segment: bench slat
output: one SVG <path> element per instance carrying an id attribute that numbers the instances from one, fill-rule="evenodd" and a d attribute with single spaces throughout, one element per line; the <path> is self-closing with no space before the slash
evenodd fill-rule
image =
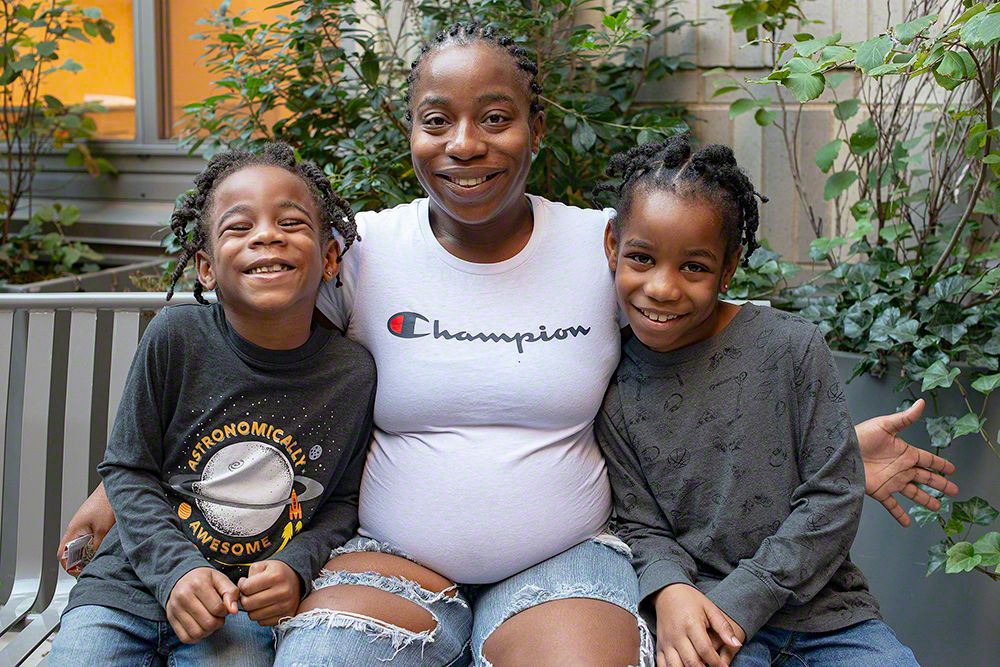
<path id="1" fill-rule="evenodd" d="M 29 313 L 25 382 L 18 477 L 15 581 L 10 599 L 0 611 L 0 633 L 4 633 L 26 616 L 36 602 L 41 589 L 42 569 L 45 559 L 42 528 L 45 517 L 46 466 L 48 442 L 48 417 L 55 314 L 52 310 Z"/>
<path id="2" fill-rule="evenodd" d="M 128 371 L 138 343 L 138 338 L 140 315 L 139 311 L 115 311 L 114 316 L 114 326 L 112 338 L 112 346 L 108 408 L 108 433 L 110 434 L 121 398 Z"/>

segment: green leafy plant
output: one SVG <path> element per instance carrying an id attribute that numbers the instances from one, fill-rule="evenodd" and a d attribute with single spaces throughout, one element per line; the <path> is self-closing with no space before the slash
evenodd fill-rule
<path id="1" fill-rule="evenodd" d="M 358 208 L 381 208 L 407 201 L 421 194 L 410 164 L 404 101 L 405 80 L 420 43 L 450 23 L 475 19 L 490 23 L 524 39 L 523 45 L 539 63 L 547 126 L 543 147 L 532 171 L 529 189 L 578 205 L 588 202 L 584 189 L 599 181 L 608 155 L 635 143 L 686 130 L 683 109 L 637 104 L 645 85 L 693 65 L 682 57 L 656 55 L 654 47 L 663 34 L 691 24 L 674 7 L 674 0 L 615 1 L 609 10 L 594 0 L 543 0 L 531 3 L 484 0 L 473 2 L 442 1 L 385 3 L 374 0 L 307 0 L 300 3 L 278 3 L 292 14 L 266 23 L 230 13 L 226 2 L 204 22 L 205 59 L 221 92 L 187 107 L 182 134 L 188 148 L 213 152 L 229 146 L 253 146 L 276 137 L 295 145 L 301 156 L 323 166 L 337 190 Z M 582 21 L 588 15 L 600 22 L 595 26 Z"/>
<path id="2" fill-rule="evenodd" d="M 903 21 L 860 43 L 844 42 L 840 34 L 820 36 L 804 32 L 782 39 L 802 12 L 797 2 L 728 4 L 732 28 L 770 45 L 774 68 L 765 79 L 740 82 L 716 72 L 716 95 L 741 91 L 744 95 L 730 105 L 731 116 L 752 112 L 760 126 L 775 125 L 785 142 L 797 193 L 816 236 L 809 256 L 826 268 L 811 280 L 791 288 L 775 284 L 773 299 L 819 324 L 833 348 L 863 355 L 854 373 L 895 374 L 897 391 L 928 392 L 958 391 L 966 410 L 959 414 L 937 414 L 926 421 L 932 445 L 943 449 L 962 436 L 975 435 L 1000 458 L 999 434 L 986 431 L 988 400 L 1000 387 L 1000 183 L 1000 155 L 994 118 L 1000 91 L 1000 4 L 922 0 L 910 4 Z M 990 529 L 999 513 L 985 498 L 950 502 L 944 497 L 941 511 L 910 510 L 919 523 L 936 522 L 945 535 L 929 552 L 928 575 L 941 569 L 948 573 L 976 571 L 1000 581 L 1000 533 Z M 799 127 L 805 102 L 829 94 L 838 130 L 835 138 L 815 152 L 815 165 L 800 161 Z M 832 203 L 833 219 L 826 222 L 807 196 L 803 175 L 813 168 L 827 174 L 823 199 Z M 860 78 L 859 97 L 842 97 L 837 91 L 854 70 Z"/>
<path id="3" fill-rule="evenodd" d="M 58 70 L 77 72 L 82 67 L 70 58 L 60 63 L 59 49 L 68 42 L 113 41 L 113 24 L 101 17 L 99 9 L 80 7 L 67 0 L 51 0 L 44 2 L 4 2 L 0 15 L 0 31 L 4 35 L 0 51 L 0 138 L 4 142 L 5 178 L 0 187 L 0 282 L 24 282 L 57 276 L 90 265 L 82 260 L 97 258 L 96 253 L 77 243 L 67 244 L 61 233 L 79 214 L 71 207 L 31 212 L 31 195 L 40 155 L 51 148 L 69 147 L 66 159 L 69 166 L 82 166 L 93 176 L 114 170 L 108 160 L 92 156 L 85 141 L 94 135 L 96 124 L 87 114 L 103 110 L 99 105 L 91 103 L 64 104 L 57 96 L 41 93 L 45 79 Z M 27 199 L 29 222 L 16 233 L 12 229 L 15 212 L 22 199 Z"/>

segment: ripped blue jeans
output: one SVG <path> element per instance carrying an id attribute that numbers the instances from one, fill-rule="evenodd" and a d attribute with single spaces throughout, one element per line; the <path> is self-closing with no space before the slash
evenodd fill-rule
<path id="1" fill-rule="evenodd" d="M 394 667 L 475 665 L 479 667 L 491 667 L 482 654 L 485 641 L 505 620 L 522 611 L 549 601 L 570 598 L 589 598 L 610 602 L 636 615 L 640 631 L 640 665 L 652 665 L 653 651 L 650 635 L 644 622 L 637 615 L 638 587 L 627 546 L 611 534 L 600 535 L 493 585 L 455 586 L 438 593 L 427 591 L 413 581 L 371 573 L 325 572 L 313 583 L 315 588 L 341 584 L 370 586 L 399 595 L 429 611 L 436 624 L 432 630 L 416 633 L 368 617 L 318 608 L 282 622 L 278 628 L 276 667 L 304 667 L 390 664 Z M 333 554 L 372 551 L 408 557 L 389 546 L 367 538 L 356 537 Z"/>

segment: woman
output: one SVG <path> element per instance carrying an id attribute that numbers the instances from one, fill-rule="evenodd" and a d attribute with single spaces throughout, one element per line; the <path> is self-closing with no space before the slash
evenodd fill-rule
<path id="1" fill-rule="evenodd" d="M 321 312 L 371 350 L 378 368 L 375 432 L 360 495 L 361 535 L 336 552 L 294 619 L 283 624 L 277 664 L 461 664 L 470 654 L 479 665 L 624 665 L 650 661 L 651 645 L 636 610 L 636 582 L 624 544 L 606 532 L 611 496 L 591 426 L 619 352 L 617 308 L 600 241 L 608 216 L 526 196 L 525 185 L 533 156 L 539 149 L 544 126 L 535 66 L 510 39 L 478 24 L 453 26 L 424 48 L 411 73 L 408 97 L 414 170 L 429 199 L 357 218 L 363 243 L 345 261 L 343 287 L 320 298 Z M 919 412 L 859 427 L 869 462 L 880 469 L 869 477 L 869 487 L 898 516 L 893 490 L 932 506 L 937 504 L 908 482 L 919 481 L 950 492 L 954 486 L 923 468 L 952 471 L 942 459 L 913 460 L 917 453 L 892 436 Z M 66 534 L 72 536 L 89 520 L 77 517 Z"/>

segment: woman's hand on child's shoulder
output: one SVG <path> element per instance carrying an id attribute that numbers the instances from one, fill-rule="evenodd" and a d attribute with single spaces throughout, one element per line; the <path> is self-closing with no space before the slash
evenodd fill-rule
<path id="1" fill-rule="evenodd" d="M 263 626 L 275 626 L 282 618 L 294 616 L 302 597 L 302 583 L 297 573 L 287 564 L 279 560 L 267 560 L 254 563 L 250 566 L 248 577 L 242 578 L 238 583 L 240 594 L 240 603 L 251 619 Z"/>
<path id="2" fill-rule="evenodd" d="M 856 429 L 864 462 L 867 494 L 880 502 L 903 527 L 908 527 L 912 520 L 892 494 L 899 493 L 933 511 L 940 509 L 940 501 L 919 488 L 916 484 L 923 484 L 950 496 L 958 494 L 958 486 L 943 476 L 955 472 L 955 467 L 952 463 L 925 450 L 912 446 L 897 435 L 900 431 L 916 422 L 921 416 L 925 403 L 921 398 L 906 410 L 895 414 L 876 417 L 856 425 Z"/>
<path id="3" fill-rule="evenodd" d="M 727 667 L 742 645 L 745 635 L 742 629 L 695 587 L 685 584 L 674 584 L 661 589 L 654 597 L 657 633 L 656 660 L 657 667 L 688 667 L 692 666 Z"/>
<path id="4" fill-rule="evenodd" d="M 213 567 L 206 566 L 193 569 L 177 580 L 171 592 L 165 609 L 168 621 L 181 642 L 188 644 L 196 643 L 221 628 L 227 615 L 236 613 L 239 590 L 227 577 Z"/>

